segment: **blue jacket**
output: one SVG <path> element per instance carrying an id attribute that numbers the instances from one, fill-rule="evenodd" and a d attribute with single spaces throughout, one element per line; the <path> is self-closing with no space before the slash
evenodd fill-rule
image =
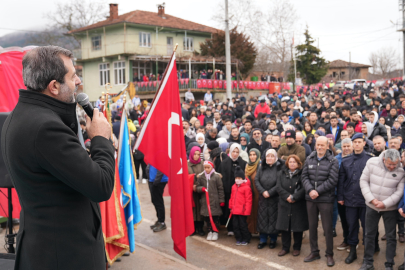
<path id="1" fill-rule="evenodd" d="M 366 207 L 365 200 L 361 191 L 360 184 L 360 178 L 368 160 L 375 155 L 368 153 L 363 150 L 363 152 L 359 154 L 354 154 L 344 157 L 342 160 L 339 172 L 338 189 L 338 193 L 337 195 L 338 201 L 344 201 L 344 205 L 350 207 Z"/>
<path id="2" fill-rule="evenodd" d="M 154 182 L 156 183 L 154 184 L 162 182 L 160 183 L 168 182 L 168 177 L 154 167 L 150 165 L 149 166 L 149 182 Z"/>
<path id="3" fill-rule="evenodd" d="M 340 153 L 334 157 L 338 160 L 339 164 L 339 168 L 340 168 L 343 157 L 342 158 L 342 153 Z"/>

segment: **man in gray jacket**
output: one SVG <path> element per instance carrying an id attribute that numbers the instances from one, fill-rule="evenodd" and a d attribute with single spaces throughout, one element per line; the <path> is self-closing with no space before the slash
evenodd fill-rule
<path id="1" fill-rule="evenodd" d="M 393 269 L 395 252 L 396 252 L 396 231 L 397 209 L 398 202 L 402 198 L 404 190 L 404 182 L 403 178 L 405 174 L 401 164 L 401 159 L 398 151 L 394 149 L 388 149 L 379 156 L 369 159 L 360 179 L 360 185 L 362 193 L 365 199 L 366 207 L 366 219 L 365 224 L 366 228 L 364 260 L 360 270 L 374 270 L 373 261 L 375 238 L 378 228 L 379 221 L 382 215 L 383 218 L 387 241 L 385 270 Z"/>
<path id="2" fill-rule="evenodd" d="M 332 220 L 333 206 L 335 199 L 335 189 L 338 183 L 339 163 L 328 148 L 328 139 L 324 136 L 320 136 L 316 141 L 316 150 L 309 155 L 304 165 L 302 175 L 302 182 L 306 192 L 306 196 L 310 238 L 311 254 L 304 259 L 304 262 L 311 262 L 320 258 L 318 244 L 318 234 L 317 230 L 318 224 L 318 215 L 320 212 L 321 219 L 326 241 L 326 249 L 327 265 L 331 267 L 335 264 L 333 257 L 333 231 Z"/>

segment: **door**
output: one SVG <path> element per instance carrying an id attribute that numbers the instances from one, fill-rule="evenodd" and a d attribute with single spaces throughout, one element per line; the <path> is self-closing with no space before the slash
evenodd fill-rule
<path id="1" fill-rule="evenodd" d="M 167 55 L 171 55 L 173 51 L 173 37 L 167 37 Z"/>

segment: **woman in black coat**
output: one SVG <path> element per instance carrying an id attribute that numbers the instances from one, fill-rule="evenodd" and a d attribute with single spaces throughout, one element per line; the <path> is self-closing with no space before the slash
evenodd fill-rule
<path id="1" fill-rule="evenodd" d="M 258 230 L 260 234 L 260 241 L 258 245 L 258 249 L 264 248 L 267 244 L 268 237 L 270 237 L 270 242 L 269 246 L 272 250 L 274 247 L 275 249 L 278 231 L 276 228 L 278 205 L 279 199 L 276 186 L 277 182 L 277 174 L 282 168 L 284 163 L 282 160 L 278 160 L 277 153 L 274 149 L 267 149 L 262 159 L 262 162 L 256 173 L 255 184 L 259 194 L 258 217 Z"/>
<path id="2" fill-rule="evenodd" d="M 277 256 L 283 256 L 289 253 L 291 244 L 291 231 L 293 234 L 294 239 L 293 252 L 293 256 L 299 256 L 303 237 L 303 231 L 308 230 L 309 228 L 306 206 L 305 195 L 305 190 L 301 182 L 302 164 L 298 156 L 294 155 L 290 155 L 285 162 L 285 166 L 282 171 L 278 172 L 277 189 L 279 196 L 278 214 L 276 227 L 282 234 L 282 249 Z"/>
<path id="3" fill-rule="evenodd" d="M 223 215 L 220 220 L 221 224 L 225 225 L 227 222 L 229 215 L 230 215 L 229 202 L 231 195 L 232 186 L 235 184 L 235 177 L 234 172 L 236 167 L 239 166 L 245 172 L 246 162 L 239 156 L 242 151 L 240 144 L 233 143 L 230 148 L 229 157 L 225 158 L 222 162 L 219 168 L 218 172 L 222 175 L 222 179 L 225 196 L 225 205 L 222 209 L 223 211 Z M 233 224 L 232 217 L 227 227 L 228 235 L 234 235 L 233 230 Z"/>

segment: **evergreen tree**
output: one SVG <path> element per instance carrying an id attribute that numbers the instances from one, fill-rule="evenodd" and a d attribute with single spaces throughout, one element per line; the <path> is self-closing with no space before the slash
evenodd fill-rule
<path id="1" fill-rule="evenodd" d="M 328 68 L 328 64 L 326 60 L 320 56 L 320 49 L 312 45 L 314 41 L 310 35 L 307 27 L 305 34 L 305 43 L 300 45 L 296 46 L 296 59 L 297 72 L 300 72 L 303 82 L 308 85 L 312 84 L 319 83 L 322 78 L 326 75 Z M 292 62 L 292 70 L 294 67 L 294 62 Z M 294 69 L 292 74 L 294 77 Z"/>

